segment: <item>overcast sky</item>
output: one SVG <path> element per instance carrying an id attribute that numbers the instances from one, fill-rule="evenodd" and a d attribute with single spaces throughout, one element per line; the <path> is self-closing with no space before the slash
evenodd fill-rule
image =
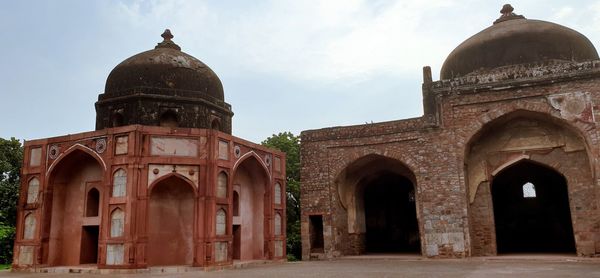
<path id="1" fill-rule="evenodd" d="M 94 102 L 102 91 L 109 72 L 124 59 L 155 46 L 165 28 L 171 29 L 176 43 L 187 53 L 201 60 L 215 71 L 224 85 L 225 99 L 234 108 L 233 134 L 258 143 L 275 132 L 290 131 L 298 134 L 303 130 L 393 120 L 420 116 L 422 112 L 421 94 L 422 66 L 430 65 L 436 81 L 443 61 L 456 46 L 472 35 L 489 26 L 500 15 L 499 11 L 504 1 L 414 0 L 394 1 L 376 0 L 224 1 L 2 1 L 0 11 L 0 138 L 15 137 L 29 140 L 94 130 L 95 120 Z M 512 1 L 515 12 L 528 18 L 551 21 L 577 30 L 585 35 L 598 47 L 600 39 L 600 0 L 580 1 Z"/>

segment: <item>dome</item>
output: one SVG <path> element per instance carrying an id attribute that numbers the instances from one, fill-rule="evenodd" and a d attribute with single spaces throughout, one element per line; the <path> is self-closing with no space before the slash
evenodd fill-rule
<path id="1" fill-rule="evenodd" d="M 182 52 L 180 47 L 171 40 L 173 37 L 170 31 L 166 30 L 162 35 L 164 40 L 160 43 L 154 49 L 137 54 L 123 61 L 112 70 L 107 79 L 105 87 L 105 95 L 108 97 L 123 91 L 141 87 L 161 89 L 168 89 L 198 92 L 198 97 L 207 98 L 215 98 L 223 102 L 224 97 L 222 84 L 217 75 L 206 65 L 192 56 Z"/>
<path id="2" fill-rule="evenodd" d="M 443 64 L 440 75 L 440 79 L 448 79 L 466 75 L 477 71 L 518 64 L 538 62 L 552 60 L 572 61 L 577 62 L 598 59 L 598 54 L 594 46 L 585 36 L 574 30 L 554 23 L 538 20 L 531 20 L 519 15 L 514 14 L 512 6 L 505 4 L 501 11 L 502 15 L 494 24 L 466 40 L 453 50 Z"/>

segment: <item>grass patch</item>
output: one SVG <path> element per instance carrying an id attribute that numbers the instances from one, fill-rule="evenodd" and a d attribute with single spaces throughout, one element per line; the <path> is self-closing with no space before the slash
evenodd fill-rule
<path id="1" fill-rule="evenodd" d="M 11 264 L 0 264 L 0 270 L 4 270 L 9 269 L 11 268 Z"/>

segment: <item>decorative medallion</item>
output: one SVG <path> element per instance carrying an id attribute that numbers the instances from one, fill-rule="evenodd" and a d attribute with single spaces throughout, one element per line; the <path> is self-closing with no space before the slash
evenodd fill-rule
<path id="1" fill-rule="evenodd" d="M 267 154 L 264 159 L 265 160 L 265 164 L 268 166 L 272 165 L 271 164 L 271 156 L 268 154 Z"/>
<path id="2" fill-rule="evenodd" d="M 60 150 L 58 146 L 56 145 L 51 145 L 49 149 L 48 155 L 50 159 L 55 159 L 59 156 L 60 152 Z"/>
<path id="3" fill-rule="evenodd" d="M 241 149 L 240 147 L 236 145 L 234 148 L 234 154 L 236 158 L 239 158 L 241 155 Z"/>
<path id="4" fill-rule="evenodd" d="M 96 142 L 95 149 L 97 153 L 103 153 L 106 149 L 106 139 L 104 138 L 99 138 L 101 139 L 97 139 Z"/>

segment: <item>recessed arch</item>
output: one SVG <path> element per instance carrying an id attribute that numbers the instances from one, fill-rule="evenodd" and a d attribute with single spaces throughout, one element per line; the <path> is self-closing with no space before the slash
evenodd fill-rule
<path id="1" fill-rule="evenodd" d="M 196 197 L 198 193 L 195 186 L 194 182 L 185 176 L 175 172 L 173 172 L 156 179 L 148 188 L 148 194 L 150 194 L 155 187 L 155 186 L 159 184 L 163 181 L 168 179 L 172 179 L 174 178 L 179 179 L 186 183 L 189 187 L 190 186 L 195 197 Z"/>
<path id="2" fill-rule="evenodd" d="M 100 206 L 100 193 L 98 189 L 94 187 L 93 187 L 88 190 L 88 191 L 86 195 L 86 202 L 85 217 L 95 217 L 99 216 Z"/>
<path id="3" fill-rule="evenodd" d="M 110 228 L 110 237 L 112 238 L 121 237 L 124 235 L 125 221 L 125 214 L 123 210 L 119 207 L 116 207 L 118 208 L 113 209 L 110 215 L 111 222 L 110 223 L 111 227 Z"/>
<path id="4" fill-rule="evenodd" d="M 47 248 L 42 257 L 42 263 L 52 266 L 68 266 L 91 263 L 97 263 L 97 251 L 100 225 L 85 225 L 83 220 L 86 216 L 86 204 L 93 204 L 87 200 L 89 193 L 100 188 L 106 168 L 101 158 L 92 150 L 80 144 L 76 144 L 67 149 L 63 155 L 53 162 L 47 174 L 47 188 L 48 194 L 44 194 L 44 204 L 43 211 L 42 236 L 50 239 L 44 243 L 43 248 Z"/>
<path id="5" fill-rule="evenodd" d="M 233 169 L 234 174 L 241 163 L 242 164 L 245 161 L 252 158 L 256 160 L 262 167 L 262 168 L 269 178 L 270 179 L 271 178 L 271 174 L 269 170 L 269 168 L 266 164 L 254 151 L 250 151 L 241 156 L 234 164 Z"/>
<path id="6" fill-rule="evenodd" d="M 179 125 L 179 118 L 178 113 L 172 110 L 168 110 L 163 112 L 160 116 L 159 121 L 159 125 L 163 127 L 178 127 Z"/>
<path id="7" fill-rule="evenodd" d="M 33 213 L 29 213 L 25 216 L 24 221 L 24 226 L 22 239 L 25 240 L 32 240 L 34 239 L 37 226 L 37 221 L 35 216 Z"/>
<path id="8" fill-rule="evenodd" d="M 361 247 L 360 249 L 348 251 L 360 254 L 367 252 L 420 252 L 421 248 L 419 226 L 417 217 L 416 176 L 405 164 L 396 159 L 376 154 L 368 154 L 353 161 L 341 170 L 334 181 L 339 195 L 340 206 L 347 211 L 347 231 L 352 245 Z"/>
<path id="9" fill-rule="evenodd" d="M 194 241 L 194 236 L 196 229 L 196 190 L 192 183 L 186 178 L 176 173 L 172 173 L 157 180 L 149 187 L 148 192 L 149 197 L 147 214 L 148 230 L 147 261 L 149 266 L 166 265 L 192 265 L 195 252 Z M 164 243 L 169 241 L 169 245 Z"/>
<path id="10" fill-rule="evenodd" d="M 93 158 L 102 166 L 104 171 L 107 169 L 106 164 L 102 158 L 102 157 L 98 155 L 95 151 L 88 147 L 78 143 L 70 147 L 62 154 L 58 158 L 53 161 L 46 172 L 46 176 L 49 177 L 51 176 L 53 172 L 55 167 L 63 160 L 67 158 L 68 156 L 78 152 L 83 152 L 87 154 Z"/>
<path id="11" fill-rule="evenodd" d="M 520 109 L 512 109 L 501 115 L 499 110 L 483 115 L 477 130 L 473 130 L 470 138 L 465 146 L 464 167 L 467 192 L 472 255 L 476 256 L 487 255 L 495 255 L 506 250 L 500 245 L 503 240 L 501 235 L 502 231 L 497 230 L 494 190 L 494 181 L 509 169 L 524 164 L 541 165 L 545 168 L 564 177 L 566 198 L 576 190 L 580 194 L 588 194 L 585 188 L 594 181 L 594 170 L 589 159 L 589 146 L 586 133 L 577 126 L 558 117 L 547 111 L 535 111 Z M 524 179 L 517 184 L 520 200 L 524 198 L 523 185 L 528 182 L 534 183 L 537 194 L 543 185 L 531 179 Z M 570 208 L 571 220 L 570 227 L 577 227 L 574 222 L 578 212 L 572 209 L 575 204 L 567 204 L 567 212 Z M 534 178 L 536 172 L 532 171 L 530 175 Z M 533 197 L 528 202 L 536 202 Z M 580 204 L 581 208 L 588 206 Z"/>
<path id="12" fill-rule="evenodd" d="M 499 254 L 524 252 L 529 253 L 545 252 L 556 253 L 575 253 L 575 245 L 566 178 L 563 175 L 552 168 L 537 162 L 529 160 L 522 160 L 511 165 L 500 172 L 492 179 L 491 188 L 496 236 L 497 251 Z M 526 195 L 524 189 L 534 190 L 533 195 Z"/>
<path id="13" fill-rule="evenodd" d="M 267 225 L 269 212 L 266 201 L 270 201 L 271 195 L 269 191 L 271 180 L 268 170 L 260 158 L 255 153 L 248 153 L 237 162 L 233 169 L 232 181 L 239 194 L 238 223 L 232 229 L 234 236 L 233 252 L 234 258 L 244 260 L 250 260 L 265 259 L 267 255 L 267 250 L 265 250 L 265 243 L 270 230 Z"/>
<path id="14" fill-rule="evenodd" d="M 40 182 L 38 178 L 37 177 L 33 177 L 31 178 L 30 178 L 27 184 L 28 184 L 27 191 L 27 196 L 26 203 L 29 204 L 33 204 L 38 202 L 39 192 L 40 194 Z"/>
<path id="15" fill-rule="evenodd" d="M 125 169 L 121 168 L 117 168 L 113 173 L 111 196 L 114 197 L 122 197 L 126 196 L 127 178 L 127 172 Z"/>

